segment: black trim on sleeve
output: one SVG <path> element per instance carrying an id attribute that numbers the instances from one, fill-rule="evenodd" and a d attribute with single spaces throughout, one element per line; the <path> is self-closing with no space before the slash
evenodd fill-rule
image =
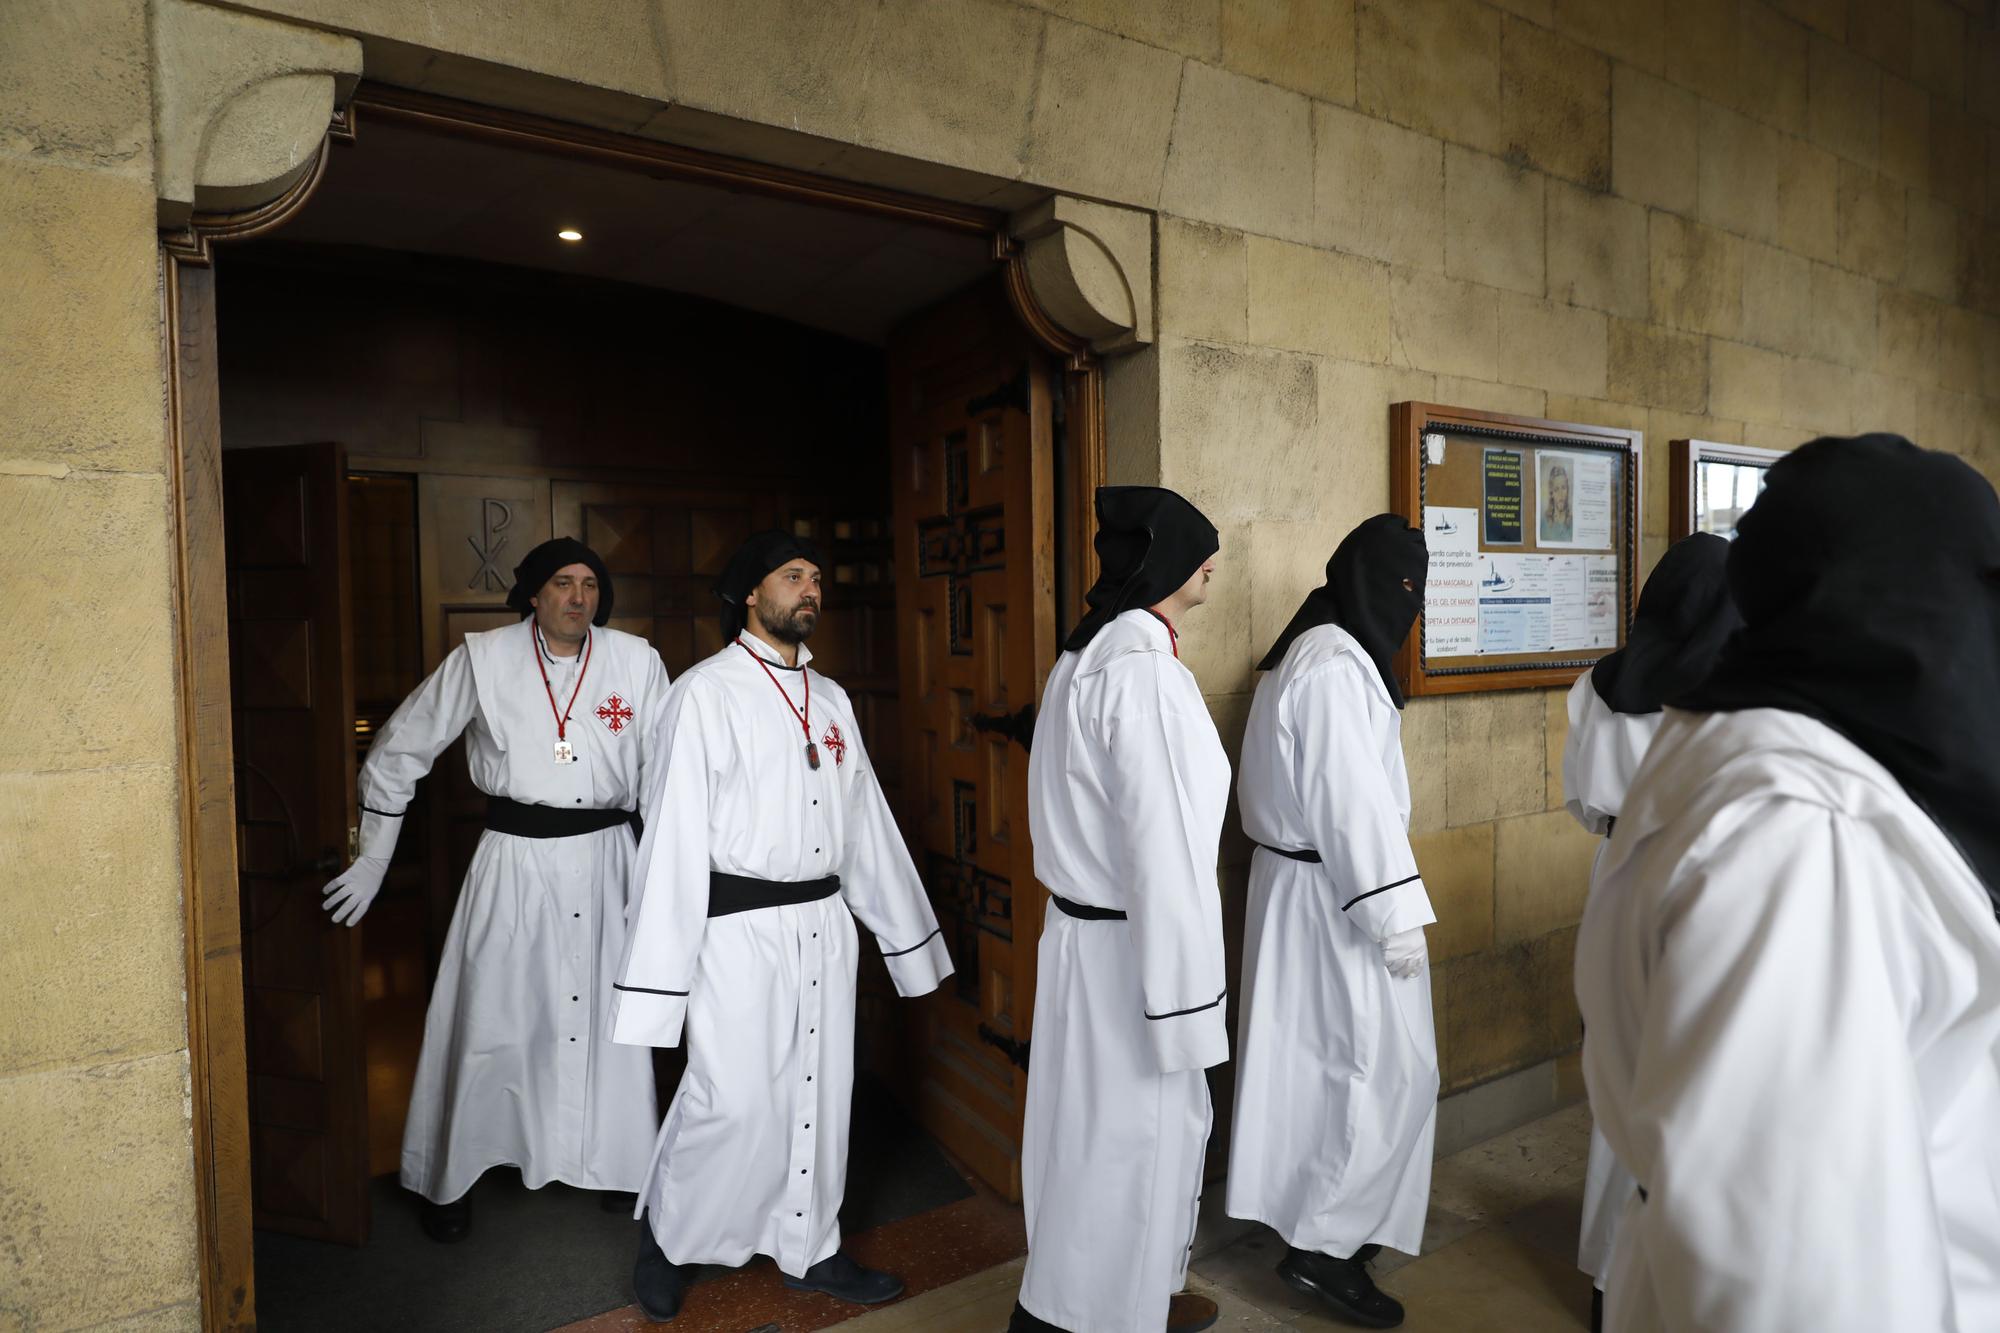
<path id="1" fill-rule="evenodd" d="M 1187 1015 L 1207 1010 L 1216 1007 L 1226 996 L 1226 988 L 1214 1000 L 1204 1004 L 1164 1014 L 1157 1015 L 1149 1013 L 1143 1014 L 1148 1021 L 1158 1021 Z"/>
<path id="2" fill-rule="evenodd" d="M 358 807 L 364 812 L 387 818 L 402 818 L 406 812 L 390 812 L 378 810 L 363 804 Z"/>
<path id="3" fill-rule="evenodd" d="M 941 935 L 941 927 L 932 932 L 917 944 L 906 949 L 892 952 L 885 950 L 882 955 L 885 959 L 902 956 L 914 952 L 928 944 L 931 940 Z"/>
<path id="4" fill-rule="evenodd" d="M 1362 894 L 1346 903 L 1341 909 L 1344 912 L 1359 902 L 1391 889 L 1419 880 L 1422 876 L 1418 873 Z"/>
<path id="5" fill-rule="evenodd" d="M 650 994 L 673 997 L 687 997 L 689 992 L 630 986 L 619 983 L 613 983 L 613 989 L 626 992 Z"/>

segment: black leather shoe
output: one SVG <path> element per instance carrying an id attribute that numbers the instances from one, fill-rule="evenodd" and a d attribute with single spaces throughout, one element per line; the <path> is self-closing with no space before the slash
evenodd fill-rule
<path id="1" fill-rule="evenodd" d="M 1404 1307 L 1376 1287 L 1364 1264 L 1354 1258 L 1342 1259 L 1289 1247 L 1286 1255 L 1277 1266 L 1278 1276 L 1295 1289 L 1318 1298 L 1339 1320 L 1367 1328 L 1392 1328 L 1404 1323 Z"/>
<path id="2" fill-rule="evenodd" d="M 1602 1333 L 1603 1321 L 1603 1291 L 1593 1287 L 1590 1320 L 1590 1327 L 1591 1333 Z"/>
<path id="3" fill-rule="evenodd" d="M 784 1285 L 791 1289 L 817 1291 L 851 1303 L 869 1305 L 886 1302 L 902 1294 L 905 1288 L 903 1280 L 894 1274 L 863 1268 L 843 1251 L 812 1265 L 803 1277 L 784 1276 Z"/>
<path id="4" fill-rule="evenodd" d="M 1028 1311 L 1017 1300 L 1006 1333 L 1065 1333 L 1058 1326 L 1051 1324 Z"/>
<path id="5" fill-rule="evenodd" d="M 1380 1244 L 1370 1243 L 1360 1247 L 1352 1257 L 1355 1262 L 1364 1264 L 1371 1263 L 1378 1257 L 1382 1248 Z"/>
<path id="6" fill-rule="evenodd" d="M 682 1306 L 688 1282 L 686 1269 L 668 1260 L 658 1245 L 649 1222 L 641 1219 L 642 1240 L 633 1273 L 633 1288 L 637 1302 L 644 1314 L 653 1322 L 665 1322 L 674 1318 Z"/>
<path id="7" fill-rule="evenodd" d="M 471 1224 L 470 1194 L 450 1203 L 440 1204 L 425 1200 L 420 1208 L 420 1224 L 425 1234 L 435 1243 L 450 1244 L 462 1241 L 469 1235 Z"/>

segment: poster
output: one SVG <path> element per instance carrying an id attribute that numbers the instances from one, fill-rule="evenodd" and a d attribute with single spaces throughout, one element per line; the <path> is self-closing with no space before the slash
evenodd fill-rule
<path id="1" fill-rule="evenodd" d="M 1586 556 L 1586 612 L 1589 641 L 1586 646 L 1593 648 L 1615 648 L 1618 642 L 1619 610 L 1618 566 L 1616 555 Z"/>
<path id="2" fill-rule="evenodd" d="M 1490 655 L 1547 651 L 1552 641 L 1553 580 L 1552 557 L 1505 553 L 1497 554 L 1480 553 L 1477 558 L 1478 582 L 1478 653 Z"/>
<path id="3" fill-rule="evenodd" d="M 1536 545 L 1541 548 L 1606 550 L 1612 546 L 1613 460 L 1608 456 L 1543 450 L 1536 456 Z"/>
<path id="4" fill-rule="evenodd" d="M 1482 457 L 1484 530 L 1482 542 L 1486 545 L 1520 545 L 1524 539 L 1523 504 L 1523 455 L 1519 450 L 1487 448 Z"/>
<path id="5" fill-rule="evenodd" d="M 1551 650 L 1570 651 L 1590 646 L 1586 556 L 1554 556 L 1548 557 L 1553 567 L 1552 579 Z"/>
<path id="6" fill-rule="evenodd" d="M 1426 657 L 1470 656 L 1478 652 L 1478 571 L 1476 567 L 1479 510 L 1468 507 L 1432 507 L 1425 510 L 1424 533 L 1429 555 L 1425 588 L 1423 652 Z"/>

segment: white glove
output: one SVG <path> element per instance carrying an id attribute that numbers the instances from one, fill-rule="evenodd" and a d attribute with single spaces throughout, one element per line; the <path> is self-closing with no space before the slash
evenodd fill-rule
<path id="1" fill-rule="evenodd" d="M 323 907 L 330 912 L 335 923 L 351 926 L 357 924 L 379 892 L 389 867 L 389 858 L 364 855 L 356 859 L 348 869 L 327 885 L 323 892 Z"/>
<path id="2" fill-rule="evenodd" d="M 1423 928 L 1417 927 L 1387 937 L 1381 944 L 1387 968 L 1391 975 L 1400 979 L 1415 978 L 1423 972 L 1427 961 L 1427 949 Z"/>

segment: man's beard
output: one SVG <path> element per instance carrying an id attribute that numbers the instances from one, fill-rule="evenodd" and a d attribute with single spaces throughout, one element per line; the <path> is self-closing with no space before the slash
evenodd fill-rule
<path id="1" fill-rule="evenodd" d="M 787 612 L 779 613 L 767 611 L 762 602 L 751 607 L 761 627 L 772 639 L 795 646 L 802 644 L 810 637 L 817 623 L 817 605 L 802 602 Z"/>

